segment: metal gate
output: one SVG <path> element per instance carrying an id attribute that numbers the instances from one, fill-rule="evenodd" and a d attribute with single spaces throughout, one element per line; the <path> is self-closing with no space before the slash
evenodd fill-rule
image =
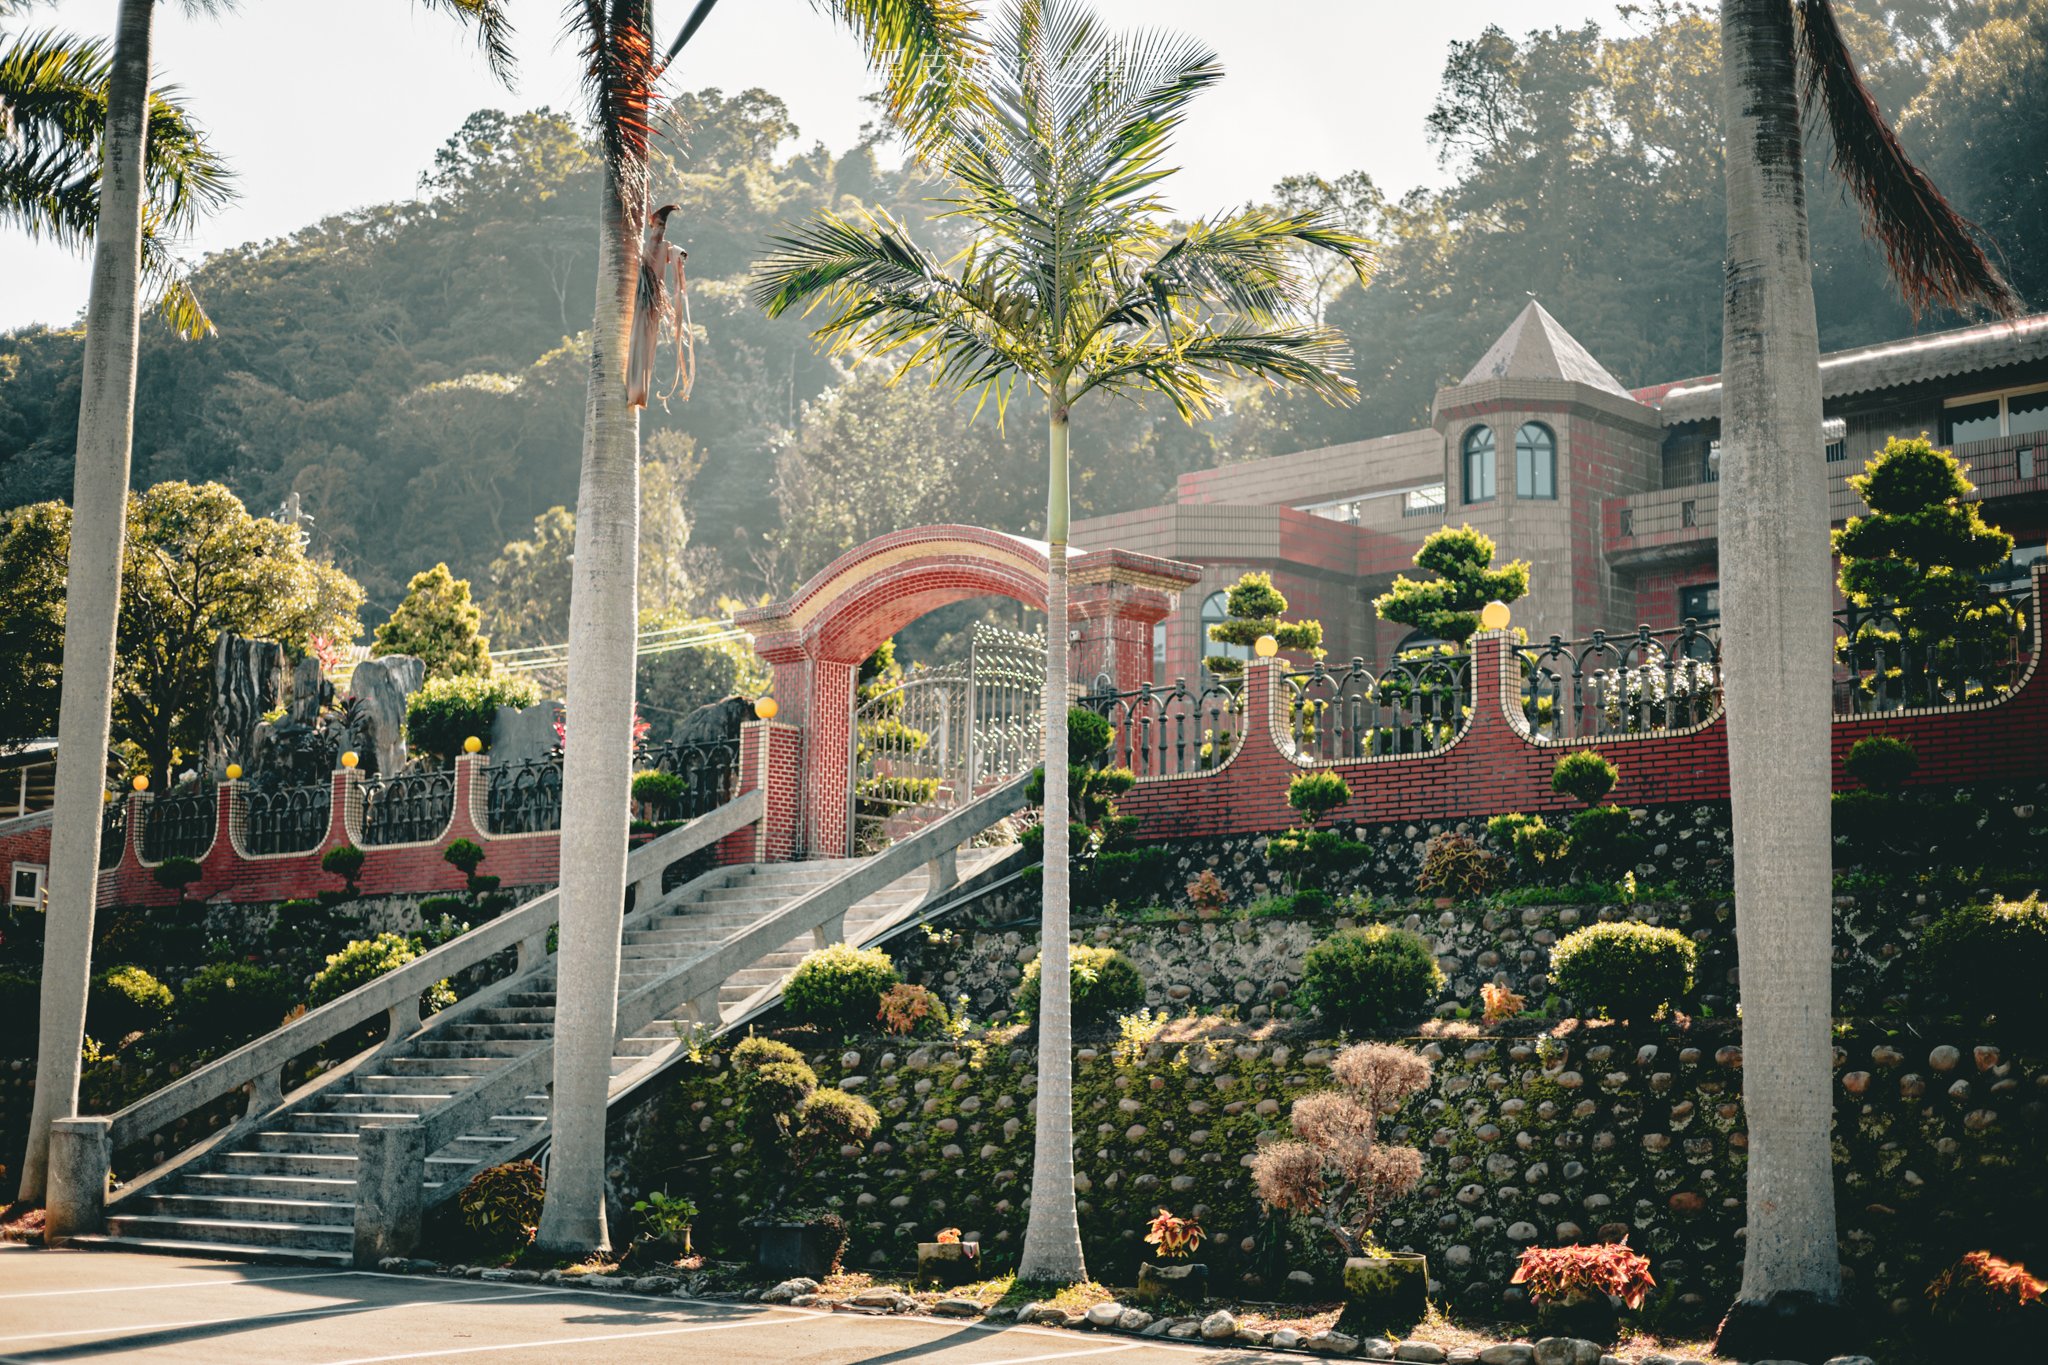
<path id="1" fill-rule="evenodd" d="M 971 632 L 968 659 L 934 667 L 917 667 L 898 685 L 855 702 L 852 724 L 854 742 L 850 775 L 850 853 L 872 853 L 987 790 L 1037 765 L 1042 749 L 1041 702 L 1045 647 L 1043 638 L 976 623 Z"/>

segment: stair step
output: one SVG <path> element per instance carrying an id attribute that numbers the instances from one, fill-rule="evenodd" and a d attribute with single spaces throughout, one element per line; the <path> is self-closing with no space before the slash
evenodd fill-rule
<path id="1" fill-rule="evenodd" d="M 462 1023 L 470 1025 L 497 1025 L 502 1024 L 531 1025 L 552 1024 L 555 1016 L 554 1006 L 550 1005 L 545 1007 L 534 1006 L 522 1007 L 487 1007 L 474 1010 L 464 1016 Z"/>
<path id="2" fill-rule="evenodd" d="M 450 1033 L 448 1037 L 429 1037 L 408 1044 L 408 1052 L 423 1060 L 448 1060 L 463 1061 L 475 1058 L 487 1058 L 500 1061 L 522 1055 L 531 1049 L 531 1042 L 521 1038 L 476 1037 L 454 1037 L 451 1031 L 455 1026 L 443 1026 L 437 1033 Z M 393 1058 L 400 1062 L 406 1058 Z"/>
<path id="3" fill-rule="evenodd" d="M 444 1077 L 473 1080 L 505 1065 L 507 1058 L 500 1056 L 397 1056 L 384 1059 L 382 1063 L 394 1078 Z"/>
<path id="4" fill-rule="evenodd" d="M 108 1231 L 115 1237 L 133 1237 L 190 1242 L 198 1241 L 308 1251 L 353 1252 L 353 1227 L 340 1225 L 258 1221 L 217 1218 L 181 1218 L 150 1215 L 115 1214 L 107 1219 Z"/>
<path id="5" fill-rule="evenodd" d="M 268 1197 L 177 1193 L 145 1197 L 149 1215 L 186 1222 L 202 1220 L 318 1226 L 352 1225 L 354 1216 L 353 1182 L 348 1183 L 349 1202 Z"/>
<path id="6" fill-rule="evenodd" d="M 423 1115 L 444 1104 L 450 1097 L 445 1093 L 416 1093 L 361 1091 L 324 1093 L 320 1112 L 332 1115 L 357 1115 L 382 1119 L 394 1116 L 412 1116 Z"/>
<path id="7" fill-rule="evenodd" d="M 141 1253 L 222 1258 L 255 1263 L 293 1264 L 305 1263 L 347 1265 L 352 1263 L 352 1250 L 334 1251 L 305 1248 L 274 1248 L 234 1245 L 211 1241 L 195 1241 L 161 1237 L 92 1235 L 71 1239 L 72 1246 Z"/>
<path id="8" fill-rule="evenodd" d="M 441 1074 L 423 1071 L 409 1071 L 405 1074 L 381 1074 L 359 1075 L 353 1078 L 360 1092 L 378 1095 L 449 1096 L 468 1088 L 478 1077 L 467 1073 Z"/>
<path id="9" fill-rule="evenodd" d="M 235 1151 L 222 1154 L 216 1159 L 220 1174 L 265 1177 L 314 1177 L 354 1182 L 357 1157 L 353 1154 L 263 1151 Z"/>
<path id="10" fill-rule="evenodd" d="M 324 1202 L 353 1200 L 356 1186 L 351 1163 L 349 1176 L 300 1176 L 247 1174 L 221 1171 L 206 1171 L 182 1177 L 178 1189 L 196 1196 L 285 1199 Z"/>
<path id="11" fill-rule="evenodd" d="M 354 1131 L 320 1130 L 292 1127 L 261 1131 L 254 1135 L 253 1147 L 237 1150 L 285 1154 L 354 1155 L 357 1149 L 357 1138 Z M 288 1121 L 296 1124 L 303 1114 L 288 1115 Z"/>

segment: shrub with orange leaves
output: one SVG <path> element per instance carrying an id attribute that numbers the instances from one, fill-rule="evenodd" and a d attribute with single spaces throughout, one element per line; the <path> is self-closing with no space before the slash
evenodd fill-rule
<path id="1" fill-rule="evenodd" d="M 1942 1319 L 1960 1324 L 1991 1316 L 2002 1317 L 2023 1311 L 2048 1321 L 2048 1282 L 2029 1273 L 2022 1263 L 2009 1262 L 1982 1250 L 1969 1253 L 1935 1279 L 1926 1290 L 1934 1314 Z"/>
<path id="2" fill-rule="evenodd" d="M 1162 1207 L 1150 1224 L 1144 1242 L 1157 1248 L 1163 1259 L 1179 1259 L 1190 1255 L 1199 1248 L 1204 1236 L 1204 1230 L 1196 1217 L 1178 1218 Z"/>
<path id="3" fill-rule="evenodd" d="M 1629 1309 L 1639 1309 L 1655 1285 L 1648 1258 L 1630 1248 L 1624 1238 L 1620 1242 L 1547 1248 L 1530 1247 L 1523 1251 L 1511 1284 L 1527 1284 L 1531 1299 L 1539 1304 L 1568 1302 L 1598 1294 L 1620 1299 Z"/>
<path id="4" fill-rule="evenodd" d="M 1186 885 L 1186 895 L 1200 918 L 1207 919 L 1216 918 L 1228 905 L 1228 893 L 1223 883 L 1214 871 L 1206 870 Z"/>
<path id="5" fill-rule="evenodd" d="M 961 1229 L 954 1227 L 948 1227 L 939 1230 L 935 1235 L 936 1244 L 944 1245 L 961 1243 L 963 1235 Z"/>
<path id="6" fill-rule="evenodd" d="M 943 1001 L 926 986 L 900 982 L 881 994 L 877 1018 L 886 1032 L 897 1035 L 934 1034 L 943 1030 L 949 1021 Z"/>
<path id="7" fill-rule="evenodd" d="M 1488 982 L 1480 987 L 1483 1007 L 1483 1021 L 1490 1024 L 1513 1018 L 1522 1013 L 1526 1005 L 1525 997 L 1504 985 Z"/>

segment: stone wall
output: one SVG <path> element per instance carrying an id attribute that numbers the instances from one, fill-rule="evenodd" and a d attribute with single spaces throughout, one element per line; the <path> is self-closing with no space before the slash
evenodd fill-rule
<path id="1" fill-rule="evenodd" d="M 1394 1136 L 1425 1151 L 1425 1181 L 1381 1230 L 1386 1243 L 1427 1253 L 1439 1294 L 1472 1311 L 1515 1318 L 1527 1305 L 1508 1281 L 1520 1248 L 1624 1236 L 1651 1256 L 1661 1291 L 1651 1310 L 1673 1324 L 1702 1323 L 1726 1304 L 1739 1275 L 1746 1138 L 1740 1092 L 1742 1056 L 1729 1026 L 1698 1025 L 1690 1031 L 1589 1029 L 1556 1039 L 1442 1038 L 1416 1043 L 1437 1058 L 1433 1088 L 1398 1115 Z M 2040 1260 L 2048 1246 L 2037 1212 L 2048 1197 L 2048 1070 L 2036 1054 L 2017 1059 L 1993 1041 L 1956 1037 L 1934 1045 L 1866 1032 L 1843 1040 L 1836 1056 L 1836 1138 L 1841 1245 L 1853 1303 L 1868 1310 L 1914 1313 L 1928 1277 L 1963 1251 L 1987 1246 L 2005 1257 Z M 1075 1087 L 1076 1160 L 1090 1273 L 1107 1284 L 1130 1283 L 1143 1252 L 1140 1229 L 1159 1205 L 1200 1217 L 1212 1238 L 1202 1254 L 1227 1294 L 1330 1293 L 1336 1262 L 1323 1238 L 1305 1225 L 1263 1219 L 1244 1168 L 1250 1152 L 1283 1132 L 1291 1100 L 1325 1084 L 1334 1044 L 1239 1033 L 1192 1043 L 1078 1050 Z M 997 1267 L 1021 1245 L 1031 1160 L 1035 1053 L 1024 1043 L 930 1045 L 888 1039 L 810 1052 L 821 1081 L 863 1094 L 883 1115 L 875 1140 L 821 1161 L 791 1201 L 838 1209 L 851 1224 L 848 1266 L 912 1265 L 916 1242 L 951 1224 L 982 1240 Z M 700 1202 L 699 1245 L 743 1255 L 763 1157 L 741 1130 L 731 1075 L 714 1055 L 691 1069 L 615 1133 L 626 1197 L 659 1185 Z"/>

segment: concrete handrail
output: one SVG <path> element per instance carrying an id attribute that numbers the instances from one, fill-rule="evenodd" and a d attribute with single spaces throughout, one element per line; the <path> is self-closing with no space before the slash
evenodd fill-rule
<path id="1" fill-rule="evenodd" d="M 1029 776 L 1018 777 L 851 868 L 845 874 L 786 905 L 781 910 L 739 930 L 672 971 L 619 999 L 615 1039 L 627 1036 L 677 1008 L 713 992 L 726 979 L 797 936 L 842 920 L 849 908 L 923 865 L 934 865 L 935 880 L 950 879 L 953 851 L 997 820 L 1023 807 Z M 426 1153 L 435 1152 L 551 1082 L 552 1042 L 545 1042 L 493 1073 L 486 1082 L 422 1117 Z M 471 1172 L 493 1163 L 485 1160 L 445 1180 L 428 1204 L 452 1197 Z"/>
<path id="2" fill-rule="evenodd" d="M 390 1021 L 385 1043 L 396 1043 L 419 1028 L 418 998 L 438 981 L 468 969 L 509 948 L 520 948 L 519 973 L 530 971 L 544 962 L 546 937 L 559 915 L 559 890 L 551 890 L 523 906 L 466 933 L 145 1096 L 111 1116 L 111 1141 L 115 1151 L 244 1086 L 252 1087 L 248 1111 L 252 1116 L 275 1108 L 282 1100 L 280 1073 L 286 1062 L 384 1014 Z M 626 862 L 629 884 L 657 883 L 665 867 L 763 818 L 766 794 L 758 788 L 631 852 Z"/>

